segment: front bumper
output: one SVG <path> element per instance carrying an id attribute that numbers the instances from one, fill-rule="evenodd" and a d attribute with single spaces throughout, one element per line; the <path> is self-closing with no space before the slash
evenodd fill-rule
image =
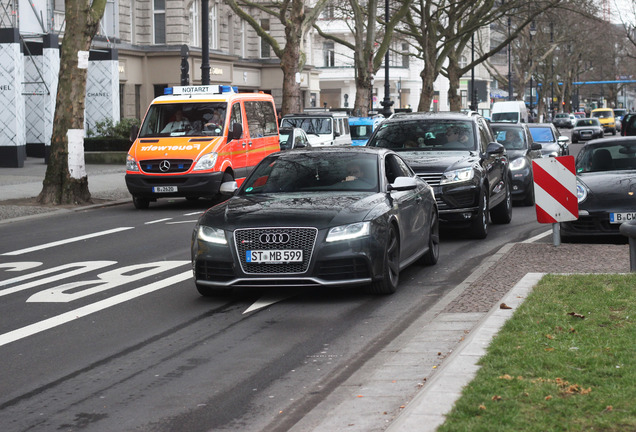
<path id="1" fill-rule="evenodd" d="M 125 178 L 127 188 L 132 195 L 144 198 L 151 199 L 166 197 L 213 197 L 218 193 L 224 174 L 223 172 L 215 172 L 211 173 L 191 174 L 185 175 L 155 176 L 151 175 L 126 173 Z M 176 186 L 177 192 L 154 192 L 153 187 L 163 187 L 166 186 Z"/>
<path id="2" fill-rule="evenodd" d="M 573 221 L 565 222 L 560 222 L 560 230 L 563 236 L 594 236 L 598 237 L 603 236 L 620 236 L 621 234 L 619 230 L 620 224 L 611 224 L 609 221 L 609 213 L 605 212 L 600 212 L 587 215 L 582 215 L 580 214 L 578 219 Z"/>

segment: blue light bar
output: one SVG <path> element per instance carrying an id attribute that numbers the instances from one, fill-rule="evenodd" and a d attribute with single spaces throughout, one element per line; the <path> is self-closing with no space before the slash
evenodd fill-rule
<path id="1" fill-rule="evenodd" d="M 171 87 L 167 87 L 165 88 L 164 89 L 164 95 L 172 95 L 173 93 L 173 88 Z"/>

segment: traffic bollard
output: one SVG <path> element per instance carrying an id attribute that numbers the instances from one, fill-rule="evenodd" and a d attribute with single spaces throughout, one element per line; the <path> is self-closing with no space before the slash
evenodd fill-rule
<path id="1" fill-rule="evenodd" d="M 630 272 L 636 272 L 636 221 L 624 222 L 619 228 L 620 233 L 629 238 L 630 260 Z"/>

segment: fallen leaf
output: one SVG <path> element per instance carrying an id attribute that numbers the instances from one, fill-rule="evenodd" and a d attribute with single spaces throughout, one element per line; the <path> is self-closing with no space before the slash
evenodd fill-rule
<path id="1" fill-rule="evenodd" d="M 547 401 L 552 399 L 552 397 L 553 396 L 549 395 L 545 397 L 546 402 Z"/>
<path id="2" fill-rule="evenodd" d="M 545 351 L 550 352 L 550 351 L 554 351 L 554 348 L 545 348 Z"/>
<path id="3" fill-rule="evenodd" d="M 481 404 L 480 406 L 479 404 L 479 409 L 482 410 L 486 410 L 486 409 L 485 405 Z"/>
<path id="4" fill-rule="evenodd" d="M 497 395 L 493 396 L 491 399 L 494 401 L 499 401 L 503 398 L 501 396 Z"/>
<path id="5" fill-rule="evenodd" d="M 514 378 L 508 374 L 503 374 L 505 375 L 499 376 L 500 379 L 511 380 Z"/>
<path id="6" fill-rule="evenodd" d="M 549 334 L 545 335 L 546 337 L 547 338 L 553 340 L 554 338 L 554 336 Z"/>
<path id="7" fill-rule="evenodd" d="M 613 407 L 610 405 L 606 407 L 602 412 L 609 412 L 613 410 Z"/>
<path id="8" fill-rule="evenodd" d="M 585 317 L 585 316 L 574 312 L 571 312 L 567 314 L 576 318 L 584 319 Z"/>
<path id="9" fill-rule="evenodd" d="M 500 305 L 500 309 L 511 309 L 513 308 L 509 306 L 504 303 L 501 303 Z"/>

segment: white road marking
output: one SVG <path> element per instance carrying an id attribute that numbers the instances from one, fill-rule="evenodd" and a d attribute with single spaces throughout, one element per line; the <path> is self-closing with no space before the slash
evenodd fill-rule
<path id="1" fill-rule="evenodd" d="M 538 240 L 551 234 L 552 234 L 552 230 L 548 230 L 529 239 L 523 241 L 522 243 L 532 243 Z"/>
<path id="2" fill-rule="evenodd" d="M 42 262 L 19 262 L 15 263 L 0 263 L 0 268 L 6 268 L 6 271 L 12 271 L 17 272 L 27 270 L 42 265 Z"/>
<path id="3" fill-rule="evenodd" d="M 187 224 L 185 223 L 191 224 L 195 224 L 198 222 L 195 220 L 187 220 L 185 221 L 181 221 L 169 222 L 165 223 L 168 225 L 173 224 Z"/>
<path id="4" fill-rule="evenodd" d="M 183 215 L 185 216 L 190 216 L 204 213 L 204 211 L 198 211 L 197 212 L 187 213 Z"/>
<path id="5" fill-rule="evenodd" d="M 288 294 L 280 292 L 275 292 L 273 293 L 269 293 L 263 296 L 242 313 L 244 314 L 258 310 L 266 307 L 270 305 L 287 299 L 294 296 L 292 294 Z"/>
<path id="6" fill-rule="evenodd" d="M 13 256 L 20 255 L 36 251 L 58 246 L 83 240 L 106 235 L 115 233 L 127 230 L 133 229 L 135 227 L 121 227 L 108 230 L 85 235 L 48 243 L 41 245 L 2 254 L 2 255 L 7 256 Z"/>
<path id="7" fill-rule="evenodd" d="M 171 220 L 173 218 L 164 218 L 162 219 L 161 219 L 145 222 L 146 225 L 158 223 Z"/>
<path id="8" fill-rule="evenodd" d="M 165 279 L 153 283 L 91 304 L 50 318 L 0 335 L 0 346 L 2 346 L 72 321 L 100 311 L 119 304 L 183 281 L 192 278 L 192 270 L 187 271 Z"/>

